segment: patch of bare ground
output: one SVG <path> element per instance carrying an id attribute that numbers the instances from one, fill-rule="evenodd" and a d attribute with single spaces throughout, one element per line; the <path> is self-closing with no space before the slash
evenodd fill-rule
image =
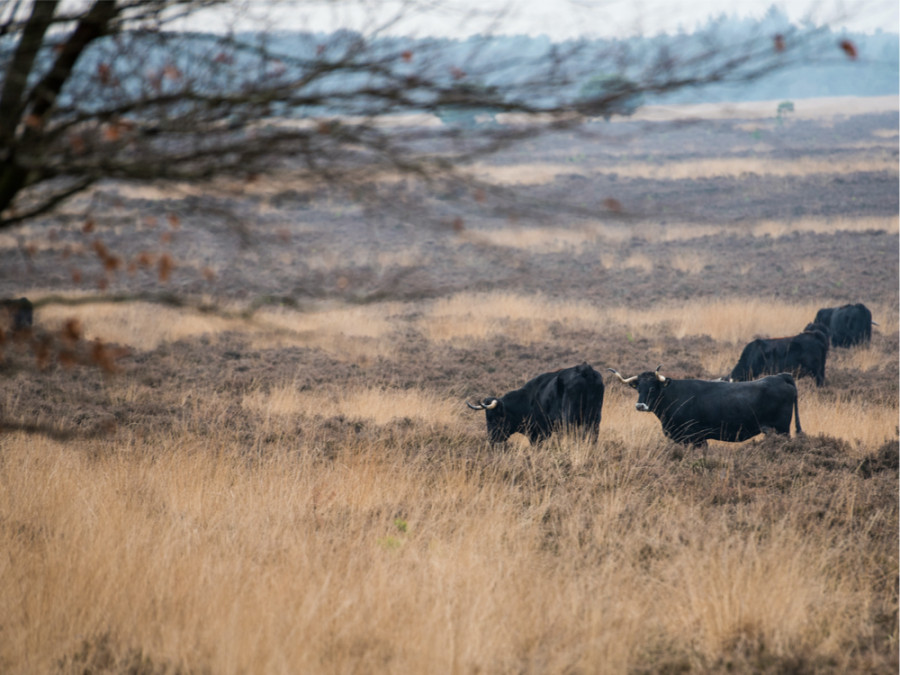
<path id="1" fill-rule="evenodd" d="M 2 344 L 0 414 L 0 612 L 0 670 L 12 672 L 316 672 L 329 671 L 752 672 L 895 673 L 898 666 L 898 391 L 900 355 L 896 168 L 884 167 L 896 150 L 896 113 L 772 123 L 757 119 L 715 119 L 701 125 L 627 121 L 591 126 L 591 135 L 539 137 L 488 162 L 515 179 L 517 165 L 563 166 L 517 194 L 385 180 L 371 188 L 395 208 L 350 202 L 338 191 L 280 182 L 229 195 L 229 217 L 199 209 L 202 192 L 134 192 L 110 184 L 66 212 L 0 239 L 0 289 L 5 297 L 27 295 L 37 302 L 34 332 Z M 712 378 L 728 374 L 749 339 L 798 333 L 822 307 L 860 301 L 869 305 L 878 324 L 871 345 L 829 351 L 824 388 L 799 378 L 801 434 L 691 450 L 666 441 L 655 416 L 635 411 L 635 392 L 608 377 L 599 439 L 592 443 L 563 433 L 534 448 L 517 434 L 504 448 L 487 445 L 483 417 L 464 402 L 516 388 L 536 374 L 584 362 L 633 374 L 661 365 L 666 376 Z M 75 318 L 80 331 L 69 348 L 90 355 L 97 338 L 115 358 L 107 370 L 40 355 Z M 96 253 L 99 238 L 123 263 L 111 274 Z M 795 168 L 776 176 L 759 169 L 781 161 Z M 166 252 L 174 264 L 163 282 L 157 264 Z M 103 280 L 106 302 L 84 304 Z"/>

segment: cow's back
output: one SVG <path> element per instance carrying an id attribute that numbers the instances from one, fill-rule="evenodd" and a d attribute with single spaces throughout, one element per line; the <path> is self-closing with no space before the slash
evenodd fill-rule
<path id="1" fill-rule="evenodd" d="M 832 334 L 838 337 L 840 344 L 835 342 L 836 346 L 848 347 L 857 344 L 871 341 L 871 330 L 872 320 L 871 311 L 864 305 L 859 303 L 854 305 L 847 305 L 842 307 L 834 314 Z"/>
<path id="2" fill-rule="evenodd" d="M 737 364 L 730 375 L 731 379 L 737 381 L 747 381 L 769 372 L 773 365 L 777 349 L 773 344 L 773 340 L 757 338 L 746 345 Z"/>
<path id="3" fill-rule="evenodd" d="M 560 401 L 560 422 L 570 425 L 596 425 L 600 423 L 605 389 L 602 375 L 588 364 L 584 364 L 560 371 L 557 381 L 557 391 Z"/>
<path id="4" fill-rule="evenodd" d="M 674 381 L 669 387 L 671 399 L 667 404 L 668 410 L 658 412 L 666 434 L 678 442 L 701 442 L 708 439 L 731 441 L 744 441 L 769 428 L 788 434 L 797 393 L 794 377 L 786 372 L 747 382 L 727 382 L 695 380 Z"/>
<path id="5" fill-rule="evenodd" d="M 814 323 L 821 323 L 829 328 L 831 345 L 838 347 L 848 347 L 862 343 L 868 343 L 871 339 L 872 314 L 870 310 L 862 303 L 848 304 L 839 307 L 819 309 Z"/>
<path id="6" fill-rule="evenodd" d="M 600 421 L 604 390 L 602 376 L 588 364 L 580 365 L 541 375 L 528 382 L 522 389 L 529 393 L 531 410 L 530 419 L 526 423 L 530 433 L 535 433 L 540 436 L 549 436 L 555 427 L 590 427 L 594 432 Z"/>

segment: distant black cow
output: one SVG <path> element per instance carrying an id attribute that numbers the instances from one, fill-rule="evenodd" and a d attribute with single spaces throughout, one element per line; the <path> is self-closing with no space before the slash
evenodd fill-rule
<path id="1" fill-rule="evenodd" d="M 33 305 L 27 298 L 23 297 L 18 299 L 0 299 L 0 312 L 5 312 L 6 320 L 1 323 L 15 332 L 26 330 L 31 328 L 33 323 Z"/>
<path id="2" fill-rule="evenodd" d="M 820 309 L 817 313 L 814 322 L 828 327 L 830 332 L 831 344 L 836 347 L 850 347 L 858 344 L 869 343 L 871 339 L 872 325 L 879 325 L 873 321 L 871 311 L 864 305 L 859 303 L 854 305 L 848 304 L 840 307 Z"/>
<path id="3" fill-rule="evenodd" d="M 746 345 L 730 376 L 732 381 L 749 381 L 763 375 L 789 372 L 799 377 L 807 375 L 815 378 L 817 386 L 823 386 L 825 382 L 825 366 L 829 347 L 827 329 L 815 323 L 807 325 L 803 333 L 790 337 L 763 339 L 756 339 Z"/>
<path id="4" fill-rule="evenodd" d="M 518 389 L 510 392 L 499 398 L 493 397 L 485 398 L 478 405 L 467 404 L 472 410 L 485 410 L 489 440 L 493 443 L 503 443 L 514 433 L 519 432 L 527 436 L 533 444 L 548 438 L 558 427 L 579 429 L 593 436 L 597 435 L 600 422 L 604 395 L 604 385 L 602 375 L 585 362 L 577 366 L 539 375 Z"/>
<path id="5" fill-rule="evenodd" d="M 660 419 L 664 435 L 679 443 L 701 446 L 709 439 L 732 442 L 744 441 L 758 434 L 773 431 L 780 434 L 788 434 L 793 413 L 796 434 L 802 434 L 799 417 L 797 388 L 793 377 L 785 372 L 750 382 L 729 382 L 686 379 L 676 380 L 662 376 L 657 368 L 626 379 L 613 369 L 609 369 L 622 381 L 638 391 L 637 411 L 652 412 Z"/>

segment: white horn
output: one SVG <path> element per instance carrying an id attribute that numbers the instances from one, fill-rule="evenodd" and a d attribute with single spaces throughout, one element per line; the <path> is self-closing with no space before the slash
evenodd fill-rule
<path id="1" fill-rule="evenodd" d="M 499 399 L 494 398 L 490 404 L 484 406 L 485 411 L 486 410 L 491 410 L 497 407 L 499 403 Z"/>
<path id="2" fill-rule="evenodd" d="M 658 381 L 662 383 L 666 381 L 666 378 L 660 374 L 659 375 L 659 371 L 661 367 L 661 365 L 659 365 L 656 370 L 655 372 L 656 378 L 657 376 Z"/>
<path id="3" fill-rule="evenodd" d="M 477 406 L 473 405 L 467 401 L 466 400 L 466 404 L 470 409 L 475 410 L 481 410 L 485 409 L 483 405 L 479 404 Z"/>
<path id="4" fill-rule="evenodd" d="M 630 384 L 636 380 L 637 380 L 638 376 L 633 376 L 627 379 L 622 376 L 619 372 L 612 368 L 608 368 L 607 370 L 613 373 L 618 376 L 621 381 L 626 384 Z"/>

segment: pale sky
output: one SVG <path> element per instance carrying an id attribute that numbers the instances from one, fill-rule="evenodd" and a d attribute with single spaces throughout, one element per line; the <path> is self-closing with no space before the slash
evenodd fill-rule
<path id="1" fill-rule="evenodd" d="M 237 5 L 237 9 L 206 14 L 186 27 L 192 29 L 223 31 L 231 27 L 239 30 L 270 29 L 327 31 L 344 28 L 366 32 L 390 22 L 396 17 L 403 17 L 390 27 L 388 33 L 456 37 L 484 33 L 546 35 L 555 41 L 576 37 L 626 37 L 638 34 L 650 35 L 665 32 L 690 31 L 710 17 L 723 13 L 760 18 L 773 3 L 796 22 L 808 19 L 817 25 L 828 24 L 835 28 L 870 33 L 878 29 L 896 33 L 900 28 L 900 3 L 896 0 L 823 1 L 797 0 L 733 0 L 727 3 L 717 0 L 433 0 L 360 0 L 353 2 L 340 2 L 336 0 L 248 0 Z"/>

